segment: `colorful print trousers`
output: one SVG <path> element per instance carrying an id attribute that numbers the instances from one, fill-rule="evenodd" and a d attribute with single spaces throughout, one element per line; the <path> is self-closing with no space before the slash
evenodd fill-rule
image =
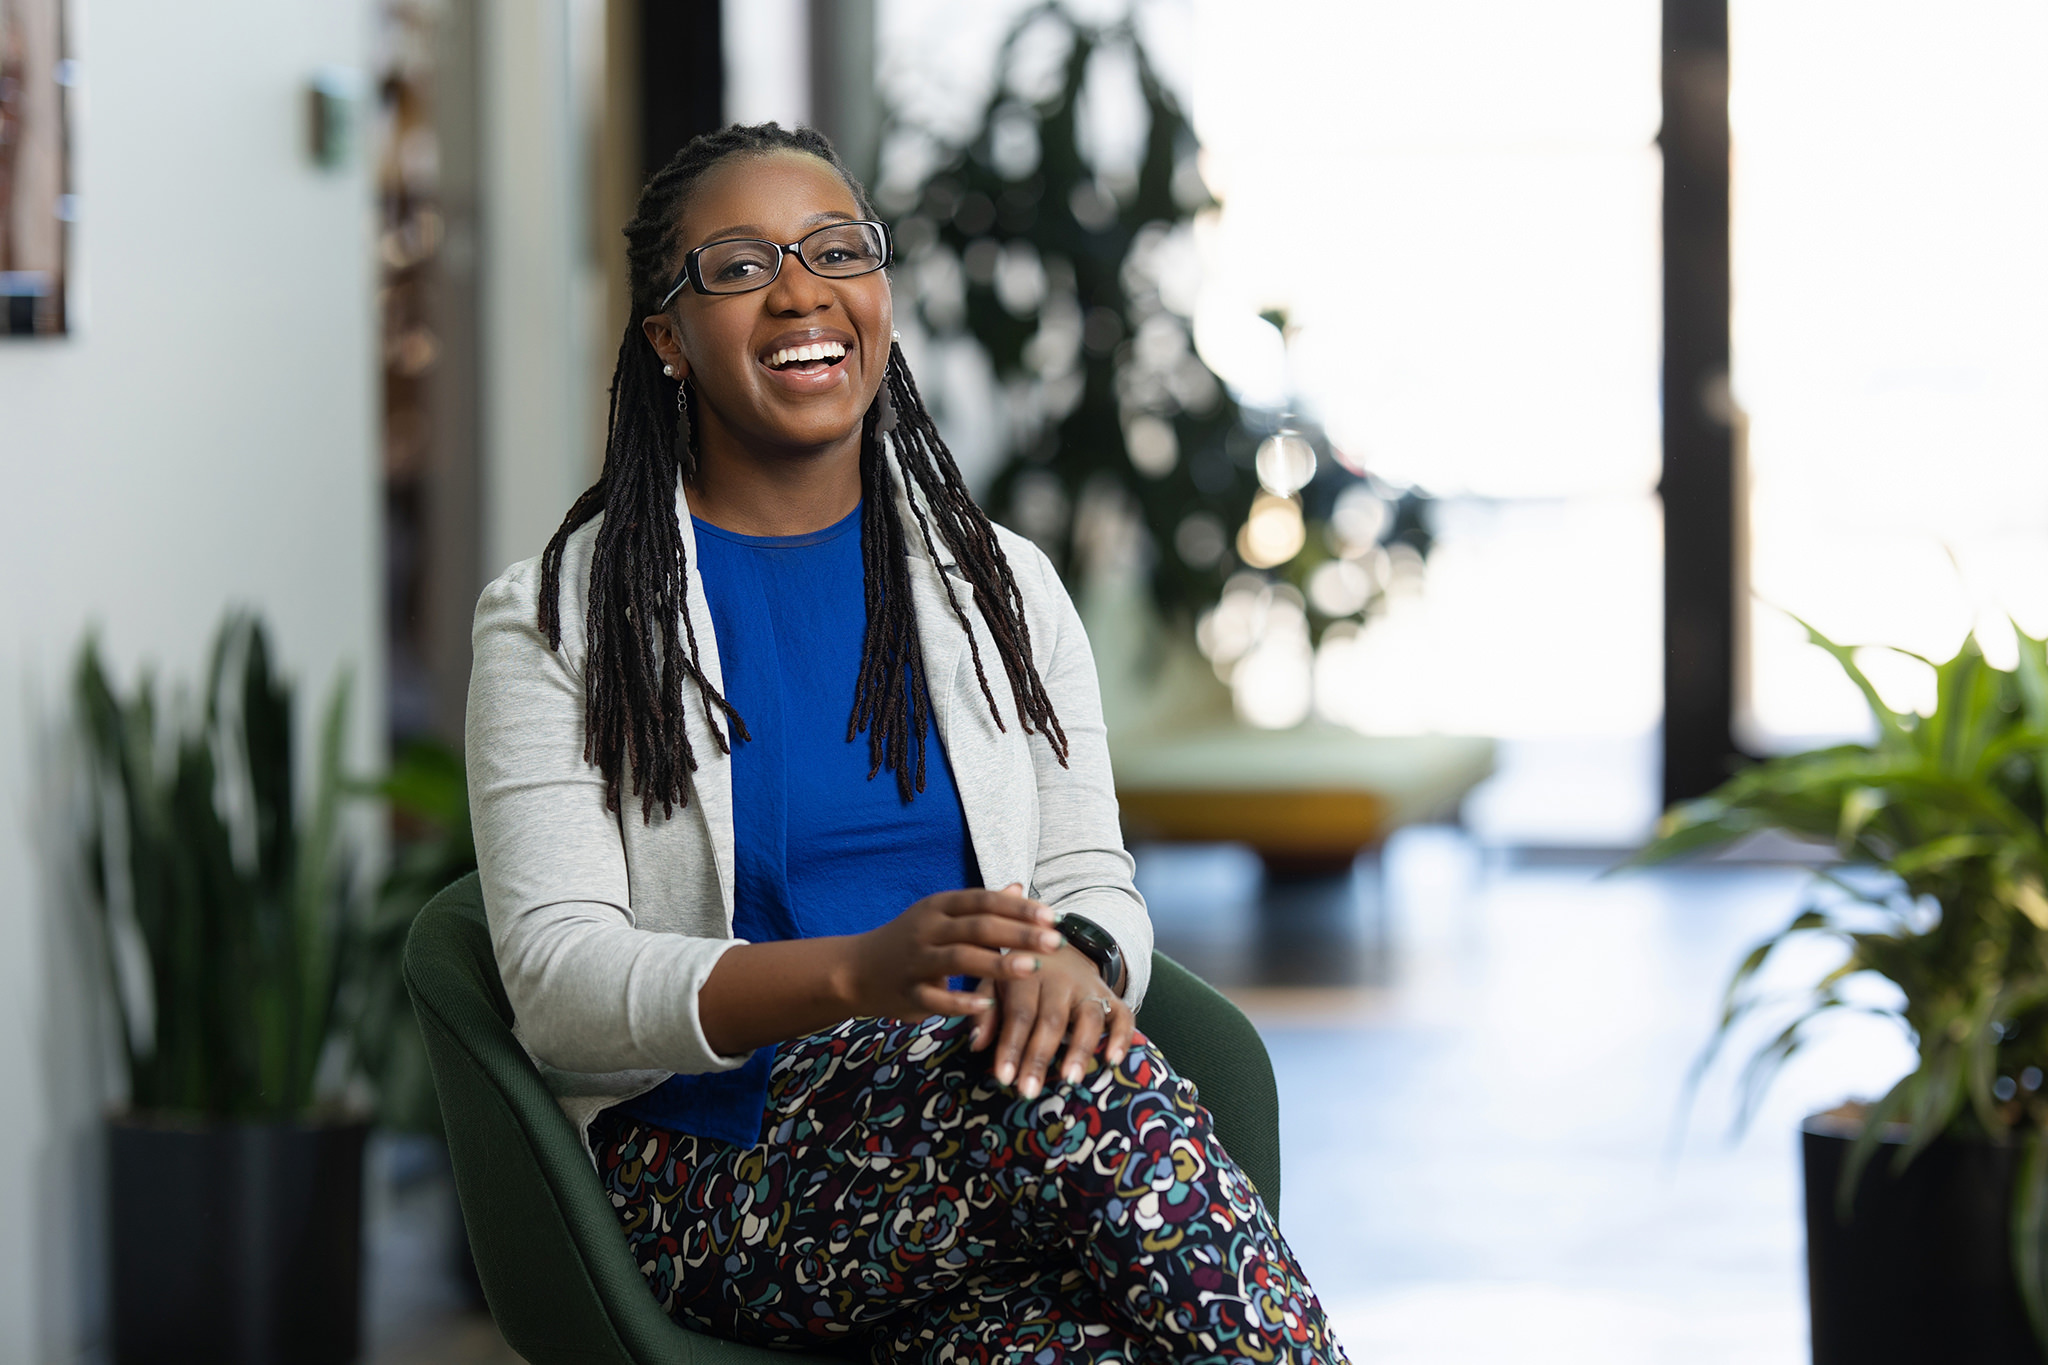
<path id="1" fill-rule="evenodd" d="M 643 1274 L 669 1314 L 695 1330 L 759 1345 L 865 1350 L 876 1362 L 1139 1365 L 1155 1362 L 1344 1362 L 1322 1310 L 1258 1194 L 1218 1142 L 1196 1092 L 1142 1036 L 1115 1068 L 1096 1057 L 1079 1083 L 1051 1085 L 1034 1101 L 995 1083 L 986 1053 L 969 1052 L 967 1020 L 855 1020 L 777 1049 L 761 1143 L 743 1149 L 606 1113 L 591 1132 L 602 1178 Z"/>

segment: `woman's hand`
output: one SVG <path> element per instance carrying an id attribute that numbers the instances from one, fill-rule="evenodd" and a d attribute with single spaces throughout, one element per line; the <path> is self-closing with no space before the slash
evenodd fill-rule
<path id="1" fill-rule="evenodd" d="M 734 945 L 720 957 L 698 993 L 699 1016 L 705 1039 L 718 1054 L 728 1057 L 830 1027 L 850 1017 L 922 1018 L 931 1015 L 971 1015 L 993 1006 L 988 984 L 1030 978 L 1062 943 L 1049 908 L 1022 897 L 1016 887 L 1004 891 L 966 890 L 939 893 L 921 900 L 884 925 L 864 934 Z M 956 992 L 947 986 L 952 975 L 981 979 L 974 992 Z"/>
<path id="2" fill-rule="evenodd" d="M 978 1051 L 996 1042 L 993 1073 L 1000 1084 L 1014 1083 L 1026 1099 L 1037 1098 L 1063 1039 L 1068 1043 L 1059 1074 L 1068 1084 L 1080 1080 L 1089 1057 L 1102 1045 L 1106 1063 L 1113 1066 L 1123 1059 L 1135 1031 L 1135 1015 L 1102 979 L 1095 963 L 1069 944 L 1046 956 L 1036 973 L 995 978 L 996 1001 L 978 1011 L 970 1047 Z"/>
<path id="3" fill-rule="evenodd" d="M 966 890 L 939 893 L 917 902 L 888 923 L 850 939 L 846 994 L 853 1015 L 898 1018 L 974 1014 L 992 1007 L 987 983 L 1013 983 L 1032 978 L 1055 951 L 1073 952 L 1051 927 L 1055 916 L 1047 907 L 1023 897 L 1015 887 L 1002 891 Z M 979 978 L 977 991 L 952 991 L 948 977 Z"/>

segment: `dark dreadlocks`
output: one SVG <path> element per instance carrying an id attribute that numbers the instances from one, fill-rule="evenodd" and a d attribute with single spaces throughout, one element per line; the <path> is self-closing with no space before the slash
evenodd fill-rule
<path id="1" fill-rule="evenodd" d="M 687 803 L 687 774 L 698 766 L 685 726 L 684 679 L 694 685 L 721 751 L 731 750 L 719 713 L 742 741 L 749 737 L 743 720 L 704 673 L 686 595 L 687 563 L 675 501 L 676 478 L 695 472 L 697 426 L 678 417 L 678 391 L 640 330 L 674 275 L 681 206 L 702 175 L 728 157 L 791 150 L 822 159 L 844 180 L 865 217 L 874 215 L 866 195 L 820 133 L 770 124 L 728 127 L 694 139 L 646 183 L 626 230 L 631 308 L 611 387 L 605 463 L 599 480 L 576 500 L 543 555 L 539 624 L 552 649 L 560 647 L 560 576 L 567 539 L 602 513 L 591 559 L 586 632 L 586 759 L 605 774 L 607 807 L 618 811 L 628 769 L 649 822 L 658 803 L 666 816 Z M 936 565 L 942 545 L 970 586 L 1008 678 L 1023 732 L 1042 733 L 1064 766 L 1068 743 L 1031 655 L 1022 597 L 989 519 L 973 501 L 897 347 L 891 346 L 883 389 L 862 422 L 861 529 L 867 622 L 846 739 L 868 731 L 872 776 L 891 768 L 906 802 L 925 786 L 930 704 L 908 574 L 909 545 L 883 447 L 886 435 L 907 485 L 917 540 Z M 939 574 L 949 602 L 968 639 L 980 688 L 999 729 L 1006 729 L 963 606 L 947 573 Z"/>

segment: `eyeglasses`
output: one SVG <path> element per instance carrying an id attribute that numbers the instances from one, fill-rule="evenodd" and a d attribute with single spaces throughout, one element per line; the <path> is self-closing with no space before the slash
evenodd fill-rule
<path id="1" fill-rule="evenodd" d="M 853 278 L 883 269 L 893 260 L 890 232 L 883 222 L 851 221 L 822 226 L 792 243 L 780 244 L 758 239 L 736 239 L 714 242 L 694 249 L 685 256 L 683 274 L 657 306 L 663 308 L 687 285 L 706 295 L 738 294 L 765 288 L 777 278 L 785 256 L 795 256 L 815 275 L 831 279 Z"/>

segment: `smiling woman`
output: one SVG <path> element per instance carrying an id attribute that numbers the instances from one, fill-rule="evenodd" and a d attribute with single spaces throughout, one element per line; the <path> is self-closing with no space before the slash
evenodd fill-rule
<path id="1" fill-rule="evenodd" d="M 888 231 L 819 135 L 769 124 L 699 137 L 649 181 L 626 233 L 633 312 L 615 372 L 605 466 L 539 559 L 516 565 L 487 589 L 478 610 L 466 749 L 480 869 L 499 967 L 524 1041 L 587 1142 L 640 1268 L 671 1315 L 696 1329 L 762 1345 L 862 1344 L 876 1360 L 1035 1359 L 1343 1359 L 1261 1196 L 1218 1143 L 1194 1090 L 1133 1027 L 1151 972 L 1151 928 L 1120 838 L 1093 662 L 1073 606 L 1040 552 L 992 523 L 972 501 L 894 342 Z"/>

